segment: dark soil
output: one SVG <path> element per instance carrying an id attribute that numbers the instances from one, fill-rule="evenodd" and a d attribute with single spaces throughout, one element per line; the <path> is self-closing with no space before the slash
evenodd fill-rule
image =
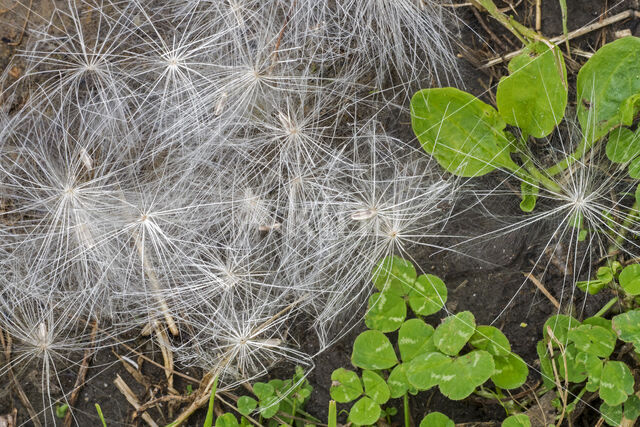
<path id="1" fill-rule="evenodd" d="M 543 246 L 554 224 L 537 225 L 531 229 L 524 229 L 491 238 L 478 239 L 475 244 L 465 246 L 464 253 L 458 253 L 455 240 L 444 240 L 437 243 L 454 251 L 444 251 L 422 247 L 409 250 L 421 269 L 440 276 L 449 288 L 448 311 L 471 310 L 480 324 L 493 324 L 503 330 L 512 344 L 513 350 L 532 365 L 537 358 L 534 346 L 541 336 L 543 322 L 557 310 L 522 273 L 531 271 L 534 262 L 542 255 L 542 264 L 552 261 L 544 279 L 544 286 L 566 307 L 576 306 L 576 314 L 586 316 L 595 312 L 609 296 L 585 299 L 583 293 L 579 293 L 572 299 L 563 284 L 560 264 L 544 254 Z M 165 394 L 166 382 L 163 371 L 145 362 L 142 371 L 150 381 L 146 390 L 135 381 L 111 351 L 100 351 L 94 357 L 75 411 L 79 426 L 100 425 L 93 404 L 99 403 L 110 427 L 145 424 L 138 418 L 132 420 L 133 408 L 112 383 L 119 374 L 143 401 Z M 478 66 L 488 58 L 507 53 L 520 47 L 518 40 L 484 14 L 474 14 L 469 7 L 462 7 L 455 10 L 464 23 L 460 30 L 459 44 L 469 50 L 459 62 L 465 89 L 489 101 L 491 96 L 487 91 L 505 71 L 505 64 L 481 71 Z M 434 390 L 412 397 L 412 412 L 419 423 L 422 414 L 435 410 L 445 413 L 458 423 L 499 421 L 505 417 L 504 409 L 494 403 L 480 400 L 450 401 Z M 360 325 L 330 349 L 317 356 L 309 380 L 315 389 L 306 410 L 321 419 L 326 419 L 331 374 L 334 369 L 350 366 L 351 344 L 364 325 Z M 468 233 L 470 223 L 476 236 L 496 230 L 501 223 L 513 223 L 518 216 L 518 197 L 498 196 L 484 200 L 483 205 L 492 216 L 483 215 L 477 208 L 450 221 L 447 232 L 453 234 Z M 638 0 L 611 1 L 595 0 L 567 0 L 570 31 L 631 8 L 640 9 Z M 0 69 L 5 69 L 16 48 L 9 43 L 19 40 L 25 11 L 18 6 L 14 11 L 0 13 Z M 636 36 L 640 36 L 640 21 L 636 19 L 623 21 L 573 40 L 571 46 L 586 52 L 593 52 L 604 43 L 613 40 L 617 31 L 628 29 Z M 541 34 L 550 37 L 563 34 L 559 4 L 557 0 L 542 0 Z M 8 384 L 0 384 L 0 415 L 8 413 L 15 407 L 18 411 L 19 424 L 30 425 L 26 411 Z M 42 407 L 38 366 L 33 366 L 22 386 L 36 410 Z M 51 0 L 35 0 L 29 25 L 33 26 L 47 19 L 53 9 Z M 532 27 L 535 23 L 534 1 L 513 1 L 520 21 Z M 161 424 L 171 421 L 170 409 L 166 404 L 159 410 L 151 410 L 152 417 Z M 71 386 L 75 381 L 77 366 L 60 374 L 63 385 Z M 160 352 L 149 344 L 140 344 L 144 353 L 156 360 L 161 360 Z M 202 426 L 202 411 L 191 418 L 188 425 Z M 470 196 L 459 201 L 458 210 L 463 211 L 472 201 Z M 176 379 L 176 389 L 186 391 L 188 380 Z M 532 368 L 528 384 L 534 387 L 539 376 Z M 591 414 L 584 411 L 585 426 L 595 424 Z M 499 177 L 490 176 L 482 179 L 492 188 Z M 13 0 L 0 0 L 0 10 L 13 5 Z M 313 348 L 315 343 L 301 339 L 300 344 L 303 348 Z M 120 347 L 118 353 L 136 360 L 136 356 Z M 396 129 L 398 134 L 410 134 L 409 125 Z M 291 374 L 285 370 L 274 370 L 273 377 Z M 427 318 L 434 325 L 438 324 L 441 314 Z M 568 63 L 574 79 L 578 64 Z M 191 370 L 187 374 L 198 379 L 201 373 Z M 507 2 L 496 1 L 499 7 L 509 6 Z M 575 56 L 577 63 L 582 63 L 586 59 Z M 173 407 L 173 416 L 179 412 L 179 407 Z M 20 73 L 19 63 L 16 70 L 11 72 Z M 487 33 L 485 25 L 494 33 Z M 190 384 L 195 390 L 199 384 Z"/>

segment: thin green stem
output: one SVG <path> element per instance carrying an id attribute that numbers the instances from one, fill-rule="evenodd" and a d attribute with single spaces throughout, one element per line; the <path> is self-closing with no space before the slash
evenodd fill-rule
<path id="1" fill-rule="evenodd" d="M 337 411 L 336 402 L 332 400 L 329 402 L 328 419 L 328 427 L 337 427 Z"/>
<path id="2" fill-rule="evenodd" d="M 403 397 L 404 420 L 405 426 L 406 427 L 410 427 L 411 424 L 410 417 L 409 398 L 408 393 L 405 393 Z"/>
<path id="3" fill-rule="evenodd" d="M 609 309 L 610 309 L 619 301 L 619 297 L 614 297 L 603 306 L 593 317 L 601 317 L 607 313 Z"/>
<path id="4" fill-rule="evenodd" d="M 589 151 L 595 142 L 595 140 L 589 139 L 583 137 L 580 143 L 574 152 L 567 156 L 562 160 L 550 167 L 545 170 L 545 173 L 549 176 L 554 176 L 563 171 L 580 159 Z"/>

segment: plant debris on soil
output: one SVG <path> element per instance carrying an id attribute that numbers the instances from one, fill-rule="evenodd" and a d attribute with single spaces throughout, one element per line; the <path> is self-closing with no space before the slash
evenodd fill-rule
<path id="1" fill-rule="evenodd" d="M 560 302 L 563 310 L 583 305 L 584 294 L 575 294 L 575 301 L 561 300 L 565 260 L 551 260 L 551 268 L 538 286 L 524 277 L 543 248 L 550 230 L 537 228 L 516 231 L 490 239 L 482 239 L 458 252 L 421 247 L 408 248 L 408 252 L 423 271 L 437 275 L 443 279 L 449 290 L 447 308 L 451 311 L 471 310 L 481 324 L 493 324 L 504 332 L 512 344 L 513 350 L 529 363 L 536 361 L 536 343 L 540 338 L 544 321 L 558 310 L 540 286 Z M 86 374 L 78 384 L 78 374 L 82 367 L 74 365 L 59 374 L 63 386 L 69 390 L 75 384 L 81 385 L 74 405 L 76 420 L 80 426 L 99 425 L 94 403 L 99 403 L 109 427 L 147 425 L 142 415 L 146 413 L 160 425 L 168 424 L 189 404 L 204 372 L 175 366 L 171 385 L 168 381 L 160 348 L 143 336 L 113 350 L 100 350 L 86 357 Z M 506 74 L 506 61 L 499 61 L 522 46 L 517 39 L 489 16 L 466 3 L 452 1 L 450 6 L 463 23 L 457 35 L 459 64 L 466 90 L 488 102 L 492 102 L 493 90 L 500 77 Z M 569 32 L 590 26 L 627 11 L 634 11 L 628 17 L 570 40 L 572 56 L 566 58 L 570 83 L 575 84 L 576 72 L 589 55 L 605 44 L 622 35 L 640 36 L 639 1 L 567 0 Z M 25 44 L 29 29 L 46 22 L 53 10 L 52 4 L 63 6 L 62 0 L 0 0 L 0 68 L 17 80 L 22 71 L 21 64 L 9 61 Z M 499 425 L 506 414 L 497 402 L 474 398 L 457 402 L 447 399 L 435 389 L 412 398 L 412 413 L 420 416 L 435 409 L 466 425 Z M 331 372 L 340 367 L 349 367 L 352 342 L 365 325 L 361 322 L 329 350 L 317 355 L 308 377 L 314 389 L 306 410 L 323 421 L 327 416 Z M 541 0 L 538 14 L 535 0 L 503 0 L 496 3 L 530 28 L 535 28 L 538 22 L 541 35 L 551 38 L 563 35 L 560 6 L 557 0 Z M 514 197 L 511 205 L 498 197 L 489 197 L 482 203 L 494 215 L 491 219 L 469 211 L 449 223 L 444 234 L 455 235 L 472 222 L 478 235 L 491 232 L 502 219 L 518 215 L 518 200 Z M 29 413 L 15 384 L 0 382 L 0 426 L 34 425 L 28 422 Z M 20 376 L 19 388 L 36 407 L 41 407 L 42 386 L 39 372 L 28 372 Z M 411 140 L 412 136 L 408 114 L 388 126 L 389 133 Z M 300 348 L 314 348 L 315 337 L 293 327 L 290 332 L 298 341 Z M 585 316 L 596 312 L 608 295 L 587 299 L 583 308 Z M 598 418 L 586 408 L 575 425 L 593 425 Z M 205 410 L 201 409 L 191 416 L 187 425 L 202 426 Z M 273 379 L 292 375 L 291 369 L 275 366 L 270 374 Z M 532 372 L 523 390 L 532 389 L 539 383 L 539 376 Z M 439 315 L 432 315 L 426 320 L 435 326 L 439 321 Z M 126 397 L 121 383 L 127 384 L 131 394 Z M 549 402 L 540 402 L 539 411 L 544 412 Z M 64 417 L 58 420 L 58 425 L 66 425 Z M 169 387 L 177 391 L 170 399 Z M 451 240 L 438 243 L 451 246 Z M 492 176 L 481 178 L 491 182 Z"/>

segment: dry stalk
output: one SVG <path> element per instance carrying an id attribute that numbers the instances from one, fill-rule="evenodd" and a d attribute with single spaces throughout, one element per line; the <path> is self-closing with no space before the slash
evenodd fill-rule
<path id="1" fill-rule="evenodd" d="M 90 360 L 94 350 L 94 344 L 98 328 L 98 322 L 94 319 L 90 337 L 90 346 L 85 350 L 82 362 L 78 372 L 73 390 L 67 403 L 69 408 L 64 419 L 64 427 L 71 427 L 72 417 L 72 409 L 77 400 L 81 389 L 85 382 L 86 375 L 89 367 Z"/>
<path id="2" fill-rule="evenodd" d="M 545 287 L 533 274 L 529 273 L 523 273 L 525 277 L 529 279 L 547 298 L 556 308 L 556 309 L 560 309 L 560 304 L 550 293 Z"/>
<path id="3" fill-rule="evenodd" d="M 569 390 L 568 377 L 568 369 L 565 350 L 563 345 L 555 336 L 550 326 L 547 326 L 547 332 L 550 338 L 547 344 L 548 348 L 549 348 L 554 375 L 554 379 L 560 395 L 563 404 L 561 413 L 557 424 L 561 425 L 564 418 L 568 402 L 568 394 Z M 561 356 L 562 356 L 565 375 L 565 385 L 563 388 L 561 385 L 560 377 L 555 363 L 552 340 L 559 346 Z"/>
<path id="4" fill-rule="evenodd" d="M 125 397 L 128 402 L 135 408 L 136 412 L 138 412 L 142 406 L 133 392 L 122 378 L 118 374 L 114 380 L 114 384 L 118 389 Z M 148 413 L 145 412 L 141 414 L 141 418 L 151 427 L 158 427 L 158 426 Z"/>

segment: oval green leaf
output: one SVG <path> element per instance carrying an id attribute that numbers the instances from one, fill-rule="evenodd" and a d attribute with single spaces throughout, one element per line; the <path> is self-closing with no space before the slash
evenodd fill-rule
<path id="1" fill-rule="evenodd" d="M 600 382 L 599 395 L 604 402 L 611 406 L 619 405 L 627 400 L 628 396 L 634 392 L 634 379 L 630 369 L 624 362 L 616 361 L 607 361 L 604 365 Z"/>
<path id="2" fill-rule="evenodd" d="M 439 385 L 439 389 L 444 395 L 453 400 L 460 400 L 467 397 L 479 386 L 489 379 L 495 369 L 493 357 L 487 352 L 482 350 L 476 350 L 457 358 L 444 369 Z"/>
<path id="3" fill-rule="evenodd" d="M 609 427 L 610 426 L 618 426 L 621 424 L 623 415 L 622 405 L 609 405 L 605 402 L 603 402 L 600 407 L 600 413 Z"/>
<path id="4" fill-rule="evenodd" d="M 511 60 L 508 65 L 509 76 L 501 78 L 497 88 L 496 101 L 499 113 L 508 124 L 519 127 L 525 134 L 540 138 L 544 137 L 550 134 L 563 118 L 568 99 L 567 73 L 562 54 L 557 47 L 551 48 L 544 43 L 538 42 L 531 44 L 524 48 L 522 53 Z"/>
<path id="5" fill-rule="evenodd" d="M 464 311 L 453 316 L 448 317 L 442 324 L 437 327 L 433 335 L 433 341 L 437 348 L 442 352 L 448 355 L 457 355 L 474 333 L 475 331 L 475 319 L 472 313 L 468 311 Z"/>
<path id="6" fill-rule="evenodd" d="M 409 384 L 419 390 L 427 390 L 439 383 L 442 378 L 442 374 L 452 362 L 450 358 L 438 352 L 421 354 L 406 364 L 406 376 Z"/>
<path id="7" fill-rule="evenodd" d="M 390 391 L 385 380 L 381 376 L 374 372 L 369 370 L 364 370 L 362 374 L 362 379 L 364 386 L 364 390 L 365 394 L 378 404 L 384 404 L 390 399 Z"/>
<path id="8" fill-rule="evenodd" d="M 451 419 L 445 415 L 439 412 L 432 412 L 425 416 L 418 427 L 455 427 L 455 423 Z"/>
<path id="9" fill-rule="evenodd" d="M 381 259 L 373 270 L 372 280 L 377 289 L 386 293 L 398 296 L 402 296 L 406 295 L 416 279 L 417 275 L 415 268 L 411 262 L 395 255 Z"/>
<path id="10" fill-rule="evenodd" d="M 354 366 L 364 369 L 378 370 L 390 368 L 397 364 L 397 357 L 390 341 L 382 332 L 374 330 L 369 330 L 361 333 L 356 339 L 353 346 L 352 358 L 351 359 Z"/>
<path id="11" fill-rule="evenodd" d="M 619 276 L 619 281 L 621 286 L 627 294 L 632 295 L 640 295 L 640 264 L 632 264 L 625 267 L 621 272 Z"/>
<path id="12" fill-rule="evenodd" d="M 530 418 L 525 414 L 516 414 L 518 415 L 513 415 L 506 418 L 501 425 L 503 427 L 531 427 Z"/>
<path id="13" fill-rule="evenodd" d="M 475 347 L 477 349 L 484 350 L 495 356 L 505 356 L 511 353 L 511 346 L 506 336 L 498 329 L 492 326 L 480 325 L 476 329 L 469 342 L 471 346 Z"/>
<path id="14" fill-rule="evenodd" d="M 617 338 L 614 332 L 600 326 L 588 325 L 582 325 L 574 329 L 573 329 L 568 332 L 568 338 L 575 343 L 577 349 L 583 352 L 595 355 L 602 358 L 606 358 L 610 356 L 614 349 Z"/>
<path id="15" fill-rule="evenodd" d="M 627 163 L 639 155 L 640 155 L 640 139 L 632 131 L 627 128 L 622 127 L 614 130 L 609 134 L 606 149 L 606 154 L 610 161 L 616 163 Z"/>
<path id="16" fill-rule="evenodd" d="M 381 410 L 380 406 L 368 397 L 365 396 L 355 403 L 349 412 L 348 420 L 356 425 L 373 425 L 380 417 Z"/>
<path id="17" fill-rule="evenodd" d="M 525 362 L 518 356 L 512 353 L 506 356 L 494 356 L 495 370 L 491 377 L 491 379 L 494 383 L 497 386 L 504 389 L 514 389 L 520 387 L 526 381 L 528 374 L 528 368 Z"/>
<path id="18" fill-rule="evenodd" d="M 614 316 L 612 320 L 612 327 L 620 339 L 626 342 L 629 342 L 634 344 L 636 351 L 640 350 L 640 310 L 636 309 Z"/>
<path id="19" fill-rule="evenodd" d="M 554 336 L 563 346 L 567 344 L 568 336 L 568 331 L 579 326 L 580 322 L 571 316 L 563 315 L 553 315 L 545 323 L 543 329 L 543 334 L 545 341 L 549 341 L 550 339 L 548 332 L 548 328 L 551 328 Z M 557 343 L 552 339 L 553 346 L 558 347 Z"/>
<path id="20" fill-rule="evenodd" d="M 365 323 L 368 328 L 378 330 L 382 332 L 391 332 L 397 330 L 402 324 L 406 316 L 407 309 L 405 301 L 402 297 L 386 292 L 373 294 L 369 299 L 368 306 L 368 310 L 365 316 Z"/>
<path id="21" fill-rule="evenodd" d="M 433 342 L 432 337 L 435 329 L 420 319 L 410 319 L 403 323 L 398 332 L 398 347 L 402 361 L 407 362 L 411 360 L 415 357 L 420 354 L 432 352 L 436 350 L 435 344 Z"/>
<path id="22" fill-rule="evenodd" d="M 334 370 L 331 376 L 332 384 L 330 390 L 330 395 L 333 400 L 340 403 L 346 403 L 354 400 L 362 395 L 363 391 L 362 384 L 358 376 L 355 372 L 342 368 Z"/>
<path id="23" fill-rule="evenodd" d="M 494 108 L 470 94 L 454 88 L 437 88 L 433 89 L 424 89 L 416 93 L 411 99 L 411 118 L 413 130 L 425 151 L 433 156 L 444 169 L 456 175 L 466 177 L 480 176 L 490 172 L 497 168 L 504 168 L 514 171 L 519 168 L 510 157 L 511 144 L 503 132 L 506 124 Z"/>
<path id="24" fill-rule="evenodd" d="M 239 427 L 240 425 L 234 415 L 230 413 L 226 413 L 216 418 L 215 425 L 217 427 Z"/>
<path id="25" fill-rule="evenodd" d="M 409 292 L 409 304 L 414 313 L 425 316 L 438 312 L 444 305 L 447 299 L 447 290 L 446 286 L 442 280 L 436 276 L 429 274 L 425 275 L 420 275 L 415 282 Z"/>
<path id="26" fill-rule="evenodd" d="M 243 415 L 249 415 L 252 411 L 256 409 L 258 402 L 254 399 L 249 396 L 242 396 L 238 398 L 237 404 L 238 412 Z"/>
<path id="27" fill-rule="evenodd" d="M 584 134 L 588 141 L 594 141 L 605 135 L 614 127 L 621 124 L 627 126 L 631 125 L 638 108 L 638 100 L 640 93 L 640 38 L 635 37 L 624 37 L 608 44 L 599 49 L 585 64 L 578 73 L 577 83 L 578 105 L 578 118 Z"/>
<path id="28" fill-rule="evenodd" d="M 412 386 L 410 385 L 406 375 L 406 368 L 405 364 L 399 364 L 393 368 L 387 380 L 387 384 L 389 388 L 391 398 L 398 398 L 403 396 Z"/>

